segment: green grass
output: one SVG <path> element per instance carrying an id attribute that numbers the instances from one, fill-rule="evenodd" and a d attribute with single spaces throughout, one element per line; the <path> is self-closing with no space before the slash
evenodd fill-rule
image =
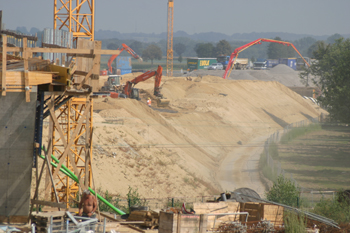
<path id="1" fill-rule="evenodd" d="M 346 188 L 350 182 L 350 131 L 349 127 L 343 126 L 328 126 L 314 125 L 309 128 L 303 128 L 292 130 L 289 135 L 286 135 L 282 143 L 278 145 L 278 161 L 280 161 L 283 169 L 288 173 L 292 174 L 300 186 L 306 188 L 310 188 L 316 190 L 325 190 L 329 189 L 333 190 L 337 189 Z"/>
<path id="2" fill-rule="evenodd" d="M 295 128 L 291 129 L 288 133 L 282 136 L 281 140 L 281 144 L 286 144 L 295 139 L 302 136 L 307 134 L 311 132 L 321 130 L 321 125 L 317 124 L 311 124 L 311 125 L 304 127 Z"/>

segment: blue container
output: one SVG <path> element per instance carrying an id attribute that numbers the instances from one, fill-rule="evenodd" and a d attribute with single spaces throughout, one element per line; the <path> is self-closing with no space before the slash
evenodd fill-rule
<path id="1" fill-rule="evenodd" d="M 267 67 L 270 68 L 271 68 L 279 64 L 279 60 L 277 59 L 267 59 Z"/>
<path id="2" fill-rule="evenodd" d="M 131 61 L 131 57 L 129 56 L 118 56 L 116 60 L 116 65 L 117 69 L 125 70 L 128 69 L 132 69 Z"/>
<path id="3" fill-rule="evenodd" d="M 293 69 L 296 70 L 296 66 L 297 60 L 296 58 L 288 58 L 288 66 Z"/>
<path id="4" fill-rule="evenodd" d="M 121 69 L 121 75 L 126 74 L 132 73 L 132 70 L 130 69 Z"/>
<path id="5" fill-rule="evenodd" d="M 283 64 L 288 65 L 288 59 L 286 58 L 280 58 L 279 60 L 279 64 Z"/>

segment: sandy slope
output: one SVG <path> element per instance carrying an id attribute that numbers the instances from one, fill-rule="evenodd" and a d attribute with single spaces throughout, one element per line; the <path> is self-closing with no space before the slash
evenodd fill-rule
<path id="1" fill-rule="evenodd" d="M 260 181 L 257 171 L 257 164 L 263 143 L 267 136 L 291 123 L 300 121 L 310 117 L 317 117 L 322 110 L 278 82 L 272 82 L 248 80 L 224 80 L 220 77 L 210 76 L 204 76 L 200 78 L 194 78 L 190 82 L 183 77 L 173 78 L 163 77 L 162 93 L 171 101 L 169 108 L 170 112 L 158 111 L 154 102 L 153 108 L 149 108 L 145 103 L 145 97 L 150 96 L 153 91 L 154 79 L 150 79 L 136 86 L 145 91 L 141 101 L 129 99 L 109 99 L 105 103 L 103 98 L 94 101 L 94 134 L 93 145 L 94 177 L 96 186 L 114 193 L 126 194 L 129 186 L 137 188 L 143 197 L 193 196 L 211 194 L 242 187 L 249 187 L 262 194 L 265 190 Z"/>

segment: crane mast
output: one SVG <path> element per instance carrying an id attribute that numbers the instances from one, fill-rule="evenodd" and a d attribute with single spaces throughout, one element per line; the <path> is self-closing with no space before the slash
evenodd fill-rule
<path id="1" fill-rule="evenodd" d="M 174 4 L 173 0 L 168 0 L 168 18 L 167 37 L 167 76 L 172 76 L 173 74 L 173 20 Z"/>
<path id="2" fill-rule="evenodd" d="M 54 29 L 58 29 L 60 30 L 64 28 L 73 34 L 74 42 L 79 38 L 87 38 L 94 42 L 94 24 L 95 4 L 95 0 L 54 0 Z M 75 2 L 75 4 L 72 3 Z"/>

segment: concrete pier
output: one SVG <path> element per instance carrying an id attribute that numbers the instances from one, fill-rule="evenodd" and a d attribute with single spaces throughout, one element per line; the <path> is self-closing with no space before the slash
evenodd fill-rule
<path id="1" fill-rule="evenodd" d="M 11 218 L 22 217 L 28 217 L 29 213 L 32 169 L 33 157 L 34 131 L 35 127 L 36 92 L 30 92 L 30 102 L 26 102 L 25 96 L 25 92 L 9 92 L 4 96 L 0 96 L 0 221 L 11 222 Z"/>

